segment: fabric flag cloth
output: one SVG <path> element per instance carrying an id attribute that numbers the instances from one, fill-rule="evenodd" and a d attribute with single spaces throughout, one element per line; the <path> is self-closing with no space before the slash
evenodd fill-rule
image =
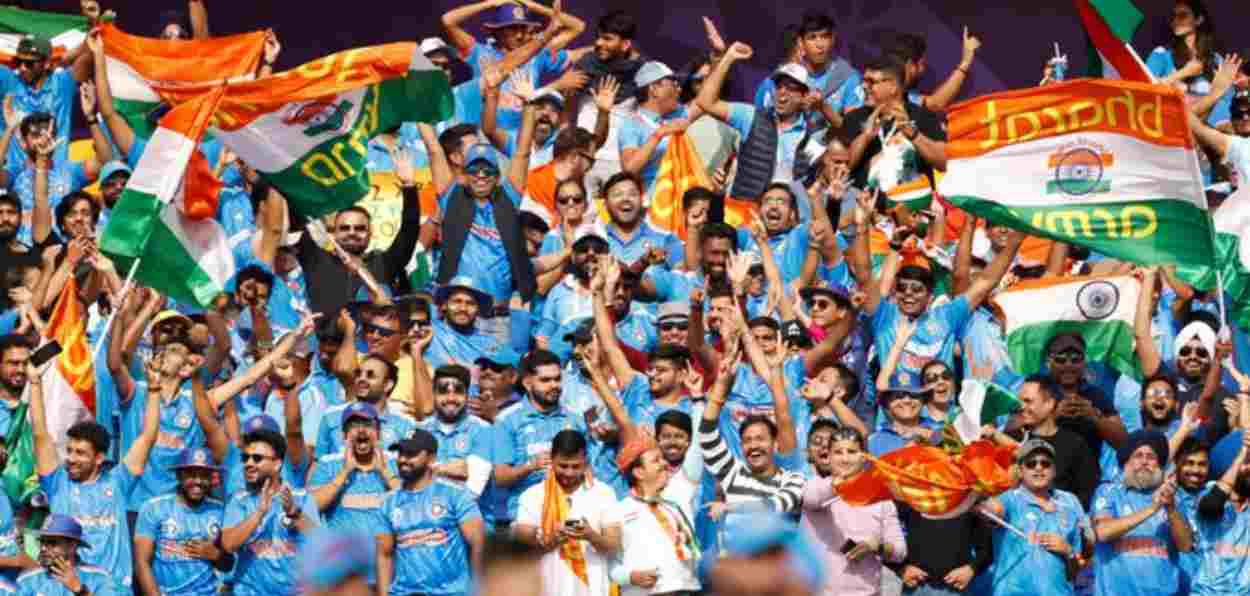
<path id="1" fill-rule="evenodd" d="M 554 467 L 548 470 L 543 486 L 544 496 L 540 530 L 544 536 L 557 536 L 571 513 L 571 499 L 557 481 Z M 570 540 L 563 543 L 559 550 L 559 555 L 570 567 L 575 576 L 579 578 L 584 585 L 588 585 L 587 567 L 583 547 L 580 541 Z"/>
<path id="2" fill-rule="evenodd" d="M 1020 405 L 1018 398 L 1009 390 L 993 383 L 978 379 L 964 379 L 961 383 L 961 388 L 958 400 L 958 411 L 950 412 L 951 424 L 965 445 L 973 443 L 980 438 L 982 428 L 987 424 L 994 424 L 999 417 L 1013 413 Z"/>
<path id="3" fill-rule="evenodd" d="M 913 212 L 928 209 L 933 199 L 932 184 L 931 179 L 927 176 L 923 175 L 909 181 L 897 185 L 885 193 L 887 199 L 891 206 L 905 206 Z"/>
<path id="4" fill-rule="evenodd" d="M 1133 36 L 1144 20 L 1144 16 L 1131 0 L 1075 0 L 1075 5 L 1083 25 L 1089 45 L 1089 76 L 1094 78 L 1117 79 L 1147 83 L 1153 82 L 1153 77 L 1131 45 Z"/>
<path id="5" fill-rule="evenodd" d="M 195 148 L 225 90 L 220 88 L 170 110 L 162 119 L 112 213 L 100 243 L 102 251 L 112 259 L 120 271 L 129 271 L 135 260 L 139 260 L 134 279 L 176 300 L 206 306 L 225 289 L 225 284 L 235 271 L 234 259 L 224 229 L 212 218 L 194 219 L 183 213 L 176 205 L 185 203 L 192 204 L 217 196 L 221 184 L 212 176 L 206 158 Z"/>
<path id="6" fill-rule="evenodd" d="M 85 16 L 50 12 L 35 11 L 12 7 L 0 7 L 0 64 L 11 66 L 16 55 L 18 44 L 24 36 L 29 35 L 50 41 L 53 48 L 53 60 L 60 60 L 67 53 L 75 49 L 85 41 L 89 26 L 88 20 Z"/>
<path id="7" fill-rule="evenodd" d="M 1209 264 L 1214 256 L 1211 225 L 1183 95 L 1171 88 L 1123 81 L 1079 80 L 986 96 L 956 105 L 949 113 L 948 170 L 940 185 L 940 193 L 960 209 L 1027 233 L 1084 246 L 1109 257 L 1144 264 Z"/>
<path id="8" fill-rule="evenodd" d="M 649 218 L 652 224 L 659 228 L 673 233 L 683 240 L 687 238 L 686 219 L 682 202 L 683 195 L 690 189 L 695 187 L 712 188 L 711 180 L 690 136 L 683 131 L 670 137 L 669 145 L 660 162 L 654 184 L 649 206 Z"/>
<path id="9" fill-rule="evenodd" d="M 371 191 L 367 167 L 368 140 L 405 122 L 438 122 L 453 114 L 454 100 L 447 75 L 433 65 L 414 43 L 395 43 L 343 51 L 257 81 L 231 85 L 215 117 L 212 133 L 245 162 L 251 165 L 286 197 L 295 212 L 306 217 L 315 217 L 351 206 Z"/>
<path id="10" fill-rule="evenodd" d="M 1075 277 L 1046 278 L 1021 282 L 994 297 L 993 302 L 1002 315 L 1005 339 L 1015 370 L 1023 376 L 1040 372 L 1045 344 L 1056 334 L 1062 332 L 1078 332 L 1085 341 L 1087 361 L 1102 362 L 1122 373 L 1137 379 L 1143 378 L 1134 348 L 1134 320 L 1141 284 L 1131 276 L 1105 277 Z"/>
<path id="11" fill-rule="evenodd" d="M 165 40 L 141 37 L 124 33 L 111 23 L 100 28 L 105 54 L 109 81 L 115 107 L 140 138 L 150 138 L 157 128 L 159 110 L 163 105 L 172 105 L 188 100 L 224 83 L 251 79 L 262 58 L 266 33 L 262 31 L 202 40 Z"/>
<path id="12" fill-rule="evenodd" d="M 62 349 L 53 366 L 49 366 L 43 376 L 43 398 L 48 431 L 54 440 L 59 452 L 63 454 L 68 440 L 67 432 L 72 425 L 81 421 L 95 419 L 96 400 L 93 355 L 86 334 L 87 313 L 78 298 L 78 284 L 71 275 L 61 292 L 43 334 L 46 339 L 58 342 Z"/>
<path id="13" fill-rule="evenodd" d="M 1203 291 L 1213 291 L 1219 286 L 1221 276 L 1228 311 L 1227 318 L 1244 330 L 1250 330 L 1250 184 L 1243 184 L 1240 189 L 1225 199 L 1212 216 L 1215 233 L 1215 258 L 1209 266 L 1178 267 L 1177 275 L 1184 281 Z"/>
<path id="14" fill-rule="evenodd" d="M 23 401 L 13 410 L 8 434 L 5 438 L 5 445 L 8 456 L 7 462 L 0 477 L 3 481 L 5 491 L 11 503 L 18 504 L 25 504 L 38 487 L 33 444 L 33 433 L 28 414 L 28 402 Z"/>
<path id="15" fill-rule="evenodd" d="M 940 519 L 957 517 L 971 509 L 981 497 L 998 495 L 1013 486 L 1009 471 L 1014 455 L 1014 446 L 1000 446 L 985 440 L 978 440 L 956 453 L 941 448 L 924 445 L 913 445 L 890 452 L 879 458 L 867 456 L 873 465 L 837 486 L 838 495 L 849 504 L 860 506 L 891 499 L 902 501 L 926 517 Z"/>

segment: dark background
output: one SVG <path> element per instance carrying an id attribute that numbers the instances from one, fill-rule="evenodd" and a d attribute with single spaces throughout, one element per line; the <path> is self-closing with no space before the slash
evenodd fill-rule
<path id="1" fill-rule="evenodd" d="M 930 70 L 920 86 L 930 91 L 958 62 L 964 25 L 984 42 L 962 97 L 1007 88 L 1033 86 L 1040 79 L 1042 67 L 1057 41 L 1071 59 L 1069 73 L 1081 73 L 1086 57 L 1086 44 L 1071 0 L 1012 1 L 978 0 L 841 0 L 832 3 L 812 0 L 760 3 L 738 0 L 565 0 L 565 10 L 587 21 L 587 31 L 575 45 L 592 42 L 597 17 L 617 7 L 634 12 L 641 26 L 637 42 L 648 55 L 665 61 L 676 70 L 706 44 L 700 17 L 709 16 L 727 41 L 744 40 L 756 49 L 756 56 L 736 73 L 731 97 L 743 99 L 776 63 L 779 56 L 779 31 L 784 25 L 796 22 L 805 8 L 825 9 L 837 22 L 840 51 L 857 63 L 875 54 L 878 43 L 893 30 L 921 33 L 928 37 Z M 353 47 L 396 41 L 412 41 L 440 33 L 439 18 L 444 11 L 467 2 L 451 0 L 207 0 L 212 32 L 215 36 L 270 27 L 278 32 L 284 48 L 277 68 L 288 68 L 323 55 Z M 1250 49 L 1250 0 L 1214 0 L 1206 2 L 1224 50 L 1245 53 Z M 102 0 L 103 7 L 117 11 L 120 27 L 132 33 L 155 35 L 162 12 L 176 9 L 185 15 L 185 0 Z M 1167 36 L 1167 19 L 1174 2 L 1166 0 L 1135 0 L 1146 18 L 1133 44 L 1143 58 Z M 78 12 L 78 0 L 29 0 L 22 2 L 0 2 L 38 10 Z M 481 32 L 474 22 L 469 31 Z"/>

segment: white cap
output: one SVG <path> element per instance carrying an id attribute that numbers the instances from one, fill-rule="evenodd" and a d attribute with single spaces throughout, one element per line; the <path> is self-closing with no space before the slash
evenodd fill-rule
<path id="1" fill-rule="evenodd" d="M 439 50 L 449 51 L 447 44 L 440 37 L 430 37 L 421 41 L 419 47 L 423 55 L 428 55 Z"/>
<path id="2" fill-rule="evenodd" d="M 786 63 L 777 69 L 773 74 L 771 78 L 775 81 L 782 76 L 790 78 L 810 89 L 811 85 L 809 79 L 807 69 L 800 65 L 795 63 Z"/>
<path id="3" fill-rule="evenodd" d="M 598 238 L 606 243 L 606 239 L 604 234 L 597 225 L 590 223 L 586 223 L 578 227 L 574 232 L 574 239 L 572 245 L 578 244 L 582 239 L 590 237 Z"/>
<path id="4" fill-rule="evenodd" d="M 635 83 L 636 87 L 641 88 L 661 80 L 665 78 L 674 77 L 675 73 L 664 63 L 656 61 L 650 61 L 645 63 L 640 67 L 635 76 Z"/>

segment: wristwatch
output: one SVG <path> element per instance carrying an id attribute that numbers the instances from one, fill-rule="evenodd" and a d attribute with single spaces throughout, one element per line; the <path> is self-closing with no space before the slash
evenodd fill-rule
<path id="1" fill-rule="evenodd" d="M 73 592 L 73 596 L 86 596 L 90 592 L 85 584 L 81 584 L 79 589 Z"/>

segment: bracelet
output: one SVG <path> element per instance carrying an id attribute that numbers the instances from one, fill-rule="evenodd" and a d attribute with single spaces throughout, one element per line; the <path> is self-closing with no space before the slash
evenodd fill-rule
<path id="1" fill-rule="evenodd" d="M 99 120 L 98 116 L 93 115 L 89 117 L 87 117 L 87 122 L 88 126 L 94 126 L 98 124 L 98 120 Z"/>

